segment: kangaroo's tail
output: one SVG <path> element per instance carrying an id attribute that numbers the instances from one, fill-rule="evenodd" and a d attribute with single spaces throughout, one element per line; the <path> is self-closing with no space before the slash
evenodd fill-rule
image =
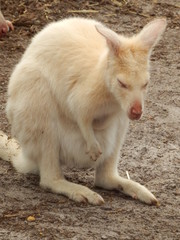
<path id="1" fill-rule="evenodd" d="M 36 163 L 26 158 L 25 157 L 22 152 L 22 150 L 17 140 L 13 139 L 9 139 L 7 135 L 4 132 L 0 131 L 0 158 L 6 161 L 8 161 L 12 163 L 12 164 L 18 172 L 25 173 L 38 173 L 38 167 Z"/>
<path id="2" fill-rule="evenodd" d="M 13 139 L 9 139 L 7 135 L 4 132 L 0 131 L 0 158 L 4 159 L 2 160 L 11 161 L 12 163 L 13 159 L 14 158 L 18 156 L 16 155 L 19 155 L 20 150 L 20 146 L 16 140 L 12 138 Z"/>

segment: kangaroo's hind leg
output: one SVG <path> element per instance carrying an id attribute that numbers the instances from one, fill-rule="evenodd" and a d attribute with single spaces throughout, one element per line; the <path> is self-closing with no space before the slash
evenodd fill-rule
<path id="1" fill-rule="evenodd" d="M 88 202 L 94 205 L 98 205 L 103 203 L 104 201 L 102 197 L 88 188 L 84 186 L 67 181 L 64 177 L 60 163 L 59 158 L 59 142 L 57 138 L 52 136 L 49 136 L 41 142 L 42 146 L 42 148 L 41 146 L 42 152 L 40 158 L 38 161 L 39 168 L 40 174 L 40 185 L 45 188 L 47 188 L 56 193 L 62 194 L 73 200 L 77 202 Z"/>
<path id="2" fill-rule="evenodd" d="M 120 137 L 118 137 L 116 143 L 116 147 L 114 151 L 109 158 L 106 159 L 97 166 L 95 174 L 95 185 L 103 188 L 111 190 L 112 189 L 121 191 L 127 195 L 128 195 L 135 199 L 139 199 L 139 200 L 148 204 L 158 205 L 158 202 L 154 195 L 145 187 L 142 185 L 136 182 L 129 179 L 124 178 L 118 175 L 118 166 L 120 151 L 120 145 L 121 147 L 120 141 Z"/>

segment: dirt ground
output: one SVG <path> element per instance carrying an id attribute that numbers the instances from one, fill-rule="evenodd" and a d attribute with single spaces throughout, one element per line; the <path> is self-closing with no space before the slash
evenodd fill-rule
<path id="1" fill-rule="evenodd" d="M 83 0 L 73 1 L 43 0 L 39 1 L 35 0 L 10 0 L 1 2 L 1 9 L 7 19 L 12 20 L 15 27 L 15 31 L 0 39 L 0 129 L 10 134 L 10 127 L 5 116 L 6 94 L 8 80 L 13 68 L 20 58 L 33 35 L 49 22 L 71 16 L 81 16 L 93 18 L 100 20 L 119 33 L 131 34 L 137 32 L 150 20 L 158 16 L 166 16 L 168 21 L 168 27 L 162 39 L 152 54 L 151 82 L 145 105 L 145 112 L 141 120 L 131 123 L 127 137 L 121 155 L 119 170 L 120 174 L 125 177 L 128 169 L 131 178 L 147 186 L 161 202 L 160 207 L 148 206 L 125 196 L 119 193 L 102 190 L 93 187 L 93 170 L 81 171 L 74 169 L 65 169 L 66 177 L 71 181 L 85 185 L 102 195 L 105 200 L 105 204 L 101 206 L 93 206 L 86 204 L 80 204 L 73 202 L 65 197 L 45 191 L 39 187 L 39 177 L 34 175 L 23 175 L 15 172 L 10 163 L 0 160 L 0 239 L 6 240 L 13 239 L 23 240 L 56 239 L 89 240 L 100 239 L 139 240 L 143 239 L 150 240 L 180 240 L 180 153 L 179 149 L 180 139 L 180 84 L 179 71 L 180 67 L 178 63 L 180 58 L 179 51 L 180 22 L 179 13 L 180 6 L 177 0 L 167 0 L 141 1 L 110 0 L 92 1 Z M 33 216 L 35 221 L 28 221 L 28 216 Z"/>

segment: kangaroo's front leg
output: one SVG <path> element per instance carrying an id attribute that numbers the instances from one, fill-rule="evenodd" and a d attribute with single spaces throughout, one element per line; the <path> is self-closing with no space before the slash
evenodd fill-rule
<path id="1" fill-rule="evenodd" d="M 96 138 L 93 127 L 93 122 L 95 114 L 97 111 L 97 107 L 95 102 L 94 100 L 94 105 L 91 101 L 92 97 L 92 93 L 88 93 L 85 95 L 81 88 L 77 88 L 69 95 L 68 100 L 68 108 L 69 108 L 72 115 L 73 120 L 75 121 L 79 128 L 83 138 L 85 140 L 86 146 L 86 152 L 89 156 L 91 160 L 95 161 L 99 158 L 102 153 L 101 147 L 99 143 Z"/>
<path id="2" fill-rule="evenodd" d="M 124 178 L 119 176 L 117 168 L 118 164 L 119 152 L 118 150 L 115 155 L 114 153 L 109 159 L 107 159 L 103 162 L 96 168 L 95 179 L 95 185 L 103 188 L 111 190 L 112 189 L 121 191 L 127 195 L 128 195 L 135 199 L 139 199 L 139 200 L 148 204 L 154 205 L 158 205 L 158 202 L 154 195 L 145 187 L 138 183 L 129 179 Z"/>
<path id="3" fill-rule="evenodd" d="M 93 119 L 91 117 L 87 116 L 83 116 L 81 115 L 79 119 L 78 117 L 78 124 L 82 134 L 85 140 L 87 145 L 87 149 L 86 153 L 89 154 L 90 158 L 95 161 L 99 158 L 102 153 L 102 151 L 98 141 L 97 140 L 94 133 L 93 126 Z"/>

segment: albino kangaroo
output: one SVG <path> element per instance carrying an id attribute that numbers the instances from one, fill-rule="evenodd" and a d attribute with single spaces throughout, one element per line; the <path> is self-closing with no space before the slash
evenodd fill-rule
<path id="1" fill-rule="evenodd" d="M 80 18 L 70 18 L 49 25 L 36 35 L 11 76 L 8 89 L 7 115 L 12 127 L 12 134 L 20 144 L 21 148 L 13 151 L 13 147 L 16 143 L 9 144 L 1 142 L 0 156 L 6 160 L 10 157 L 13 165 L 19 172 L 26 173 L 39 171 L 40 177 L 40 185 L 53 191 L 64 195 L 78 202 L 87 202 L 97 205 L 104 202 L 102 197 L 84 186 L 67 181 L 64 177 L 62 170 L 62 165 L 81 167 L 93 167 L 95 171 L 95 185 L 107 189 L 117 189 L 132 197 L 148 204 L 158 204 L 157 198 L 146 188 L 134 181 L 120 177 L 118 173 L 118 166 L 120 151 L 128 128 L 129 120 L 137 120 L 141 117 L 143 110 L 144 95 L 149 81 L 149 58 L 152 48 L 158 41 L 166 26 L 166 19 L 156 19 L 144 27 L 140 33 L 132 37 L 127 37 L 117 34 L 98 21 Z M 3 132 L 0 140 L 5 139 Z"/>

